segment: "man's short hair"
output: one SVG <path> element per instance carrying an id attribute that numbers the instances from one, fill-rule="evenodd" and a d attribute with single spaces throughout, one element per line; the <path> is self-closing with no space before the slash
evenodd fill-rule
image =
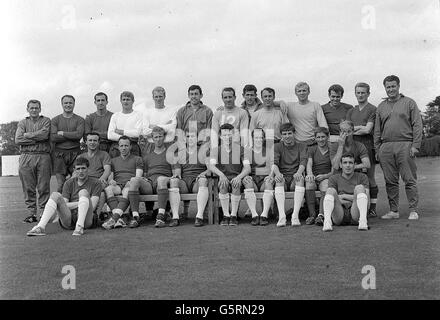
<path id="1" fill-rule="evenodd" d="M 32 100 L 29 100 L 27 104 L 27 108 L 29 108 L 29 106 L 31 103 L 34 104 L 38 104 L 40 109 L 41 109 L 41 103 L 40 101 L 35 99 L 30 99 Z"/>
<path id="2" fill-rule="evenodd" d="M 314 129 L 314 136 L 317 137 L 315 136 L 319 133 L 324 133 L 328 138 L 329 134 L 329 129 L 325 127 L 318 127 Z"/>
<path id="3" fill-rule="evenodd" d="M 233 125 L 228 123 L 224 123 L 224 124 L 220 126 L 219 131 L 220 134 L 221 132 L 221 130 L 234 130 L 234 126 Z"/>
<path id="4" fill-rule="evenodd" d="M 331 91 L 333 91 L 340 94 L 341 96 L 342 97 L 344 93 L 344 90 L 342 86 L 338 84 L 333 84 L 335 85 L 331 85 L 328 90 L 328 95 L 332 94 L 331 93 Z"/>
<path id="5" fill-rule="evenodd" d="M 163 87 L 159 86 L 155 87 L 152 91 L 152 95 L 154 96 L 154 93 L 157 92 L 163 93 L 164 97 L 166 94 L 165 89 Z"/>
<path id="6" fill-rule="evenodd" d="M 263 95 L 263 92 L 266 91 L 271 92 L 274 98 L 275 98 L 275 90 L 273 88 L 267 87 L 261 90 L 261 95 Z"/>
<path id="7" fill-rule="evenodd" d="M 287 131 L 290 131 L 294 133 L 295 132 L 295 128 L 293 124 L 289 122 L 290 123 L 284 123 L 280 125 L 280 133 Z"/>
<path id="8" fill-rule="evenodd" d="M 108 97 L 106 93 L 102 92 L 99 92 L 95 94 L 94 99 L 96 102 L 96 98 L 99 96 L 105 96 L 106 101 L 108 101 Z"/>
<path id="9" fill-rule="evenodd" d="M 159 133 L 163 135 L 164 137 L 165 135 L 165 129 L 163 129 L 163 128 L 159 126 L 154 126 L 156 127 L 153 127 L 152 131 L 152 135 L 156 134 L 154 133 Z"/>
<path id="10" fill-rule="evenodd" d="M 236 96 L 235 89 L 231 87 L 226 87 L 224 88 L 223 89 L 221 95 L 223 98 L 223 93 L 226 92 L 233 92 L 234 97 Z"/>
<path id="11" fill-rule="evenodd" d="M 257 94 L 257 89 L 255 85 L 251 84 L 248 84 L 244 86 L 243 90 L 243 94 L 245 94 L 247 92 L 255 92 L 253 93 Z"/>
<path id="12" fill-rule="evenodd" d="M 354 123 L 352 121 L 348 120 L 344 120 L 340 122 L 339 127 L 341 130 L 342 128 L 342 127 L 346 126 L 350 126 L 353 131 L 354 129 Z"/>
<path id="13" fill-rule="evenodd" d="M 98 141 L 100 140 L 100 136 L 99 133 L 95 132 L 88 132 L 86 135 L 86 141 L 89 135 L 90 137 L 90 135 L 93 136 L 98 136 Z"/>
<path id="14" fill-rule="evenodd" d="M 133 102 L 134 100 L 134 94 L 132 92 L 128 91 L 123 91 L 120 95 L 120 99 L 122 99 L 124 97 L 130 97 Z"/>
<path id="15" fill-rule="evenodd" d="M 73 99 L 73 100 L 75 104 L 75 100 L 74 96 L 70 95 L 65 95 L 61 97 L 61 103 L 62 103 L 64 98 L 69 98 Z"/>
<path id="16" fill-rule="evenodd" d="M 88 159 L 84 157 L 77 157 L 74 163 L 74 166 L 85 165 L 86 165 L 88 168 L 90 164 Z"/>
<path id="17" fill-rule="evenodd" d="M 341 162 L 343 158 L 350 158 L 355 159 L 355 157 L 353 153 L 351 152 L 347 152 L 343 153 L 343 154 L 341 158 Z"/>
<path id="18" fill-rule="evenodd" d="M 356 84 L 355 87 L 355 92 L 358 86 L 359 87 L 365 88 L 367 89 L 367 93 L 370 93 L 370 87 L 367 83 L 361 82 L 360 82 Z"/>
<path id="19" fill-rule="evenodd" d="M 128 136 L 124 135 L 123 134 L 120 138 L 119 136 L 118 142 L 119 144 L 119 141 L 124 140 L 129 140 L 131 142 L 130 138 Z"/>
<path id="20" fill-rule="evenodd" d="M 400 84 L 400 80 L 397 76 L 393 75 L 388 75 L 390 76 L 385 77 L 383 81 L 383 85 L 385 86 L 385 83 L 388 82 L 396 81 L 399 86 Z"/>
<path id="21" fill-rule="evenodd" d="M 298 82 L 295 87 L 295 92 L 301 87 L 307 87 L 309 93 L 310 91 L 310 86 L 305 82 Z"/>
<path id="22" fill-rule="evenodd" d="M 198 85 L 191 85 L 188 89 L 188 93 L 189 95 L 190 91 L 197 90 L 199 90 L 199 93 L 202 94 L 202 90 L 200 86 Z"/>

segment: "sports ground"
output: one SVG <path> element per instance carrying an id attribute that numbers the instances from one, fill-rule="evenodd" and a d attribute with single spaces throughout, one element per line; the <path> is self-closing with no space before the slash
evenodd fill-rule
<path id="1" fill-rule="evenodd" d="M 420 221 L 409 221 L 406 197 L 401 186 L 401 216 L 399 220 L 369 219 L 370 231 L 360 232 L 355 226 L 335 227 L 333 232 L 324 233 L 316 226 L 291 227 L 277 228 L 274 223 L 266 227 L 252 227 L 246 218 L 236 227 L 205 226 L 201 228 L 193 228 L 194 210 L 186 224 L 177 228 L 155 229 L 151 220 L 137 229 L 120 229 L 109 231 L 101 229 L 86 230 L 84 237 L 74 237 L 54 223 L 46 227 L 47 237 L 25 237 L 31 225 L 20 222 L 26 215 L 19 177 L 0 177 L 0 299 L 225 299 L 281 299 L 440 299 L 440 158 L 417 158 L 420 201 Z M 76 290 L 62 289 L 62 268 L 66 265 L 74 266 L 76 273 Z M 378 215 L 386 213 L 388 209 L 382 173 L 378 166 L 377 177 L 380 190 L 378 204 Z M 362 268 L 367 265 L 375 267 L 376 289 L 364 290 Z M 247 207 L 243 201 L 241 211 Z"/>

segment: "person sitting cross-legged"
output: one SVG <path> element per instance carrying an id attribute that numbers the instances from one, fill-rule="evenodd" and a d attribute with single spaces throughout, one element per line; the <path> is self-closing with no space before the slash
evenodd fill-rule
<path id="1" fill-rule="evenodd" d="M 55 218 L 56 214 L 58 214 L 60 226 L 65 229 L 74 231 L 72 235 L 77 236 L 83 235 L 85 229 L 92 228 L 97 226 L 97 217 L 94 213 L 102 190 L 101 182 L 97 179 L 88 176 L 89 161 L 84 158 L 76 158 L 74 165 L 76 176 L 66 181 L 63 186 L 62 194 L 55 192 L 52 193 L 45 207 L 39 223 L 28 232 L 26 236 L 42 236 L 46 235 L 45 230 L 47 224 Z"/>
<path id="2" fill-rule="evenodd" d="M 329 178 L 329 185 L 323 202 L 324 214 L 324 218 L 323 231 L 332 231 L 332 225 L 354 225 L 358 224 L 358 230 L 368 230 L 367 217 L 369 202 L 369 181 L 366 174 L 354 171 L 355 165 L 355 158 L 353 153 L 344 153 L 341 158 L 340 165 L 343 171 L 334 175 Z"/>
<path id="3" fill-rule="evenodd" d="M 281 141 L 274 146 L 274 162 L 270 177 L 274 177 L 275 189 L 275 197 L 279 213 L 279 219 L 277 223 L 278 228 L 286 226 L 285 201 L 285 191 L 294 191 L 294 200 L 293 211 L 291 221 L 291 226 L 300 226 L 299 213 L 304 197 L 305 192 L 304 181 L 304 173 L 307 161 L 307 156 L 305 144 L 296 143 L 294 137 L 295 129 L 291 123 L 285 123 L 280 126 L 281 137 Z"/>
<path id="4" fill-rule="evenodd" d="M 127 226 L 127 223 L 121 217 L 129 205 L 128 195 L 131 177 L 142 177 L 143 171 L 143 161 L 141 157 L 131 154 L 131 143 L 129 137 L 125 136 L 121 136 L 118 141 L 119 145 L 119 151 L 120 155 L 111 159 L 111 170 L 114 178 L 109 181 L 109 185 L 104 189 L 107 197 L 107 203 L 112 212 L 112 216 L 107 221 L 102 224 L 102 227 L 108 230 L 115 228 L 122 228 Z M 118 199 L 117 195 L 122 195 L 122 198 Z"/>
<path id="5" fill-rule="evenodd" d="M 221 222 L 221 226 L 234 226 L 238 225 L 237 216 L 239 205 L 241 199 L 242 185 L 242 179 L 251 172 L 251 166 L 243 147 L 237 142 L 233 142 L 234 127 L 227 123 L 220 126 L 219 132 L 220 136 L 219 147 L 211 149 L 209 167 L 210 171 L 218 175 L 219 179 L 218 188 L 219 186 L 219 198 L 223 213 L 223 218 Z M 229 210 L 229 202 L 231 199 L 231 213 Z M 228 193 L 232 191 L 231 195 Z"/>
<path id="6" fill-rule="evenodd" d="M 147 150 L 143 156 L 144 168 L 144 173 L 143 177 L 131 178 L 128 196 L 130 201 L 130 205 L 133 215 L 133 220 L 129 222 L 131 228 L 139 226 L 139 204 L 140 194 L 150 194 L 157 193 L 158 197 L 158 213 L 156 220 L 155 227 L 165 227 L 165 212 L 168 199 L 170 196 L 171 207 L 173 218 L 170 224 L 171 227 L 179 225 L 179 217 L 178 212 L 180 201 L 175 206 L 175 193 L 178 192 L 178 188 L 170 183 L 171 178 L 177 175 L 171 163 L 172 159 L 167 159 L 167 151 L 169 145 L 164 143 L 166 132 L 162 127 L 157 126 L 152 129 L 152 135 L 154 147 Z"/>

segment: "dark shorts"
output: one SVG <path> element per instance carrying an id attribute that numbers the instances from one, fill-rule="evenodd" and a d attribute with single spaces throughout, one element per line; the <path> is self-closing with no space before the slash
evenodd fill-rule
<path id="1" fill-rule="evenodd" d="M 71 221 L 70 226 L 64 226 L 61 221 L 61 219 L 58 220 L 61 227 L 66 230 L 75 230 L 76 224 L 78 217 L 78 210 L 76 207 L 75 209 L 71 209 Z M 93 219 L 92 226 L 88 229 L 96 228 L 98 225 L 98 217 L 96 213 L 94 211 L 93 215 Z"/>
<path id="2" fill-rule="evenodd" d="M 257 187 L 258 191 L 260 191 L 262 186 L 264 185 L 264 181 L 266 177 L 267 176 L 252 176 L 254 182 Z"/>
<path id="3" fill-rule="evenodd" d="M 187 187 L 188 192 L 191 193 L 193 192 L 194 185 L 195 185 L 198 179 L 196 178 L 199 176 L 185 176 L 187 177 L 182 177 L 182 179 L 185 183 Z"/>
<path id="4" fill-rule="evenodd" d="M 294 186 L 292 186 L 292 182 L 294 182 L 294 178 L 293 175 L 288 175 L 290 176 L 284 176 L 285 183 L 284 185 L 285 191 L 292 191 L 294 190 Z"/>
<path id="5" fill-rule="evenodd" d="M 344 215 L 343 219 L 341 223 L 341 226 L 354 225 L 358 225 L 358 223 L 352 219 L 351 210 L 351 205 L 342 205 L 342 207 L 344 211 Z"/>
<path id="6" fill-rule="evenodd" d="M 77 157 L 82 152 L 78 151 L 54 151 L 53 156 L 53 172 L 56 174 L 61 174 L 63 175 L 72 174 L 74 170 L 74 163 Z"/>

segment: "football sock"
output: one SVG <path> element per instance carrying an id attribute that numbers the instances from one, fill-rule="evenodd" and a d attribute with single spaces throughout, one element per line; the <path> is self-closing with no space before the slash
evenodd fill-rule
<path id="1" fill-rule="evenodd" d="M 208 187 L 204 186 L 199 186 L 199 189 L 197 195 L 197 212 L 196 217 L 200 219 L 203 219 L 203 216 L 205 208 L 209 198 L 209 192 Z"/>
<path id="2" fill-rule="evenodd" d="M 359 221 L 367 221 L 368 200 L 368 198 L 366 194 L 364 193 L 361 193 L 357 194 L 356 202 L 360 213 Z"/>
<path id="3" fill-rule="evenodd" d="M 167 207 L 167 203 L 169 195 L 168 189 L 159 189 L 157 190 L 158 200 L 158 208 L 161 209 L 161 208 L 164 209 L 163 213 L 164 211 L 165 213 L 165 208 Z"/>
<path id="4" fill-rule="evenodd" d="M 249 208 L 252 214 L 252 218 L 258 216 L 256 209 L 256 205 L 257 201 L 255 193 L 253 188 L 249 189 L 245 189 L 244 191 L 246 200 Z"/>
<path id="5" fill-rule="evenodd" d="M 324 223 L 329 223 L 331 226 L 332 224 L 331 216 L 334 208 L 334 203 L 335 199 L 333 195 L 327 194 L 326 194 L 324 198 L 323 204 L 324 218 Z"/>
<path id="6" fill-rule="evenodd" d="M 169 191 L 169 200 L 171 208 L 173 219 L 179 219 L 179 209 L 181 197 L 179 192 L 179 188 L 170 188 Z"/>
<path id="7" fill-rule="evenodd" d="M 293 209 L 292 219 L 297 220 L 299 215 L 299 212 L 301 208 L 304 197 L 305 192 L 305 188 L 300 186 L 295 186 L 294 197 L 294 211 Z"/>
<path id="8" fill-rule="evenodd" d="M 225 217 L 230 217 L 229 208 L 229 193 L 219 193 L 219 197 L 221 206 L 222 208 L 224 218 Z"/>
<path id="9" fill-rule="evenodd" d="M 280 222 L 284 222 L 286 221 L 285 208 L 285 195 L 284 186 L 279 186 L 275 187 L 275 198 L 277 203 L 279 216 L 279 220 Z"/>
<path id="10" fill-rule="evenodd" d="M 47 202 L 39 222 L 37 225 L 37 226 L 42 228 L 44 229 L 50 220 L 55 214 L 57 210 L 57 206 L 56 202 L 52 199 L 49 199 Z"/>
<path id="11" fill-rule="evenodd" d="M 261 217 L 265 217 L 266 218 L 268 217 L 268 213 L 270 209 L 272 204 L 274 190 L 265 190 L 263 196 L 263 213 L 262 211 Z"/>
<path id="12" fill-rule="evenodd" d="M 83 197 L 79 197 L 78 206 L 78 215 L 76 225 L 76 227 L 80 226 L 84 228 L 84 224 L 89 208 L 89 202 L 90 204 L 89 198 L 82 196 Z"/>
<path id="13" fill-rule="evenodd" d="M 129 191 L 128 194 L 129 204 L 134 216 L 135 211 L 137 214 L 139 211 L 139 195 L 140 197 L 139 191 Z"/>
<path id="14" fill-rule="evenodd" d="M 236 218 L 238 210 L 241 198 L 241 195 L 230 194 L 231 200 L 231 216 L 235 216 Z"/>
<path id="15" fill-rule="evenodd" d="M 306 190 L 305 193 L 305 197 L 309 213 L 309 217 L 315 217 L 315 202 L 316 204 L 315 190 Z"/>

